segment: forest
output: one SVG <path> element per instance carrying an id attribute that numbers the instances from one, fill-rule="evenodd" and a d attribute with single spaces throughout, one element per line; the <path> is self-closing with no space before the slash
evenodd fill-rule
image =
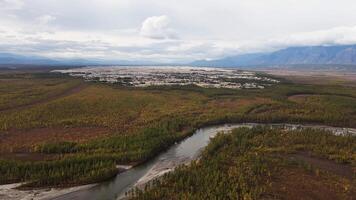
<path id="1" fill-rule="evenodd" d="M 346 127 L 356 127 L 356 90 L 351 86 L 340 83 L 320 84 L 308 84 L 296 83 L 279 77 L 282 83 L 263 89 L 226 89 L 202 88 L 195 86 L 166 86 L 142 88 L 129 88 L 116 85 L 83 82 L 81 79 L 48 73 L 18 73 L 0 74 L 0 161 L 1 183 L 26 182 L 28 187 L 75 185 L 100 181 L 118 174 L 117 164 L 136 165 L 146 161 L 166 149 L 172 144 L 192 134 L 197 128 L 209 125 L 228 123 L 250 122 L 277 123 L 303 123 L 322 124 Z M 340 160 L 348 160 L 339 156 Z M 18 157 L 19 154 L 27 156 Z"/>
<path id="2" fill-rule="evenodd" d="M 136 188 L 126 194 L 132 199 L 260 199 L 352 199 L 356 191 L 356 186 L 352 177 L 344 177 L 323 169 L 323 165 L 315 167 L 310 164 L 310 159 L 321 158 L 337 163 L 347 164 L 351 174 L 356 168 L 356 137 L 352 135 L 341 135 L 337 136 L 329 132 L 312 129 L 289 131 L 281 129 L 273 129 L 261 126 L 252 129 L 246 128 L 235 129 L 229 134 L 220 134 L 213 139 L 203 152 L 201 158 L 187 166 L 182 166 L 158 179 L 152 181 L 141 189 Z M 292 187 L 282 187 L 294 183 Z M 293 157 L 297 155 L 303 155 L 303 157 Z M 286 191 L 280 191 L 281 187 Z M 323 193 L 326 187 L 327 191 Z"/>
<path id="3" fill-rule="evenodd" d="M 100 155 L 94 155 L 88 156 L 82 155 L 49 162 L 42 161 L 33 163 L 31 162 L 9 161 L 0 161 L 0 174 L 1 172 L 0 183 L 2 184 L 16 182 L 26 182 L 20 188 L 35 187 L 40 187 L 50 185 L 60 187 L 81 184 L 94 183 L 106 180 L 117 174 L 118 170 L 113 159 L 104 157 Z"/>

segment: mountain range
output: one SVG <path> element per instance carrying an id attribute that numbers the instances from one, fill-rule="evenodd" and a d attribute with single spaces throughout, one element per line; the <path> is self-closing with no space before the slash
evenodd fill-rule
<path id="1" fill-rule="evenodd" d="M 274 52 L 237 55 L 214 60 L 200 60 L 189 63 L 183 63 L 186 65 L 199 66 L 230 67 L 251 68 L 262 67 L 273 67 L 278 66 L 283 67 L 298 66 L 298 68 L 307 68 L 311 66 L 316 66 L 319 68 L 327 68 L 331 66 L 338 68 L 339 67 L 356 70 L 356 45 L 339 45 L 335 46 L 315 46 L 293 47 L 279 50 Z M 0 65 L 44 65 L 57 66 L 61 65 L 70 66 L 97 65 L 165 65 L 162 63 L 157 63 L 146 61 L 109 60 L 101 59 L 55 59 L 38 56 L 29 56 L 6 53 L 0 53 Z"/>
<path id="2" fill-rule="evenodd" d="M 0 65 L 38 65 L 61 66 L 73 66 L 96 65 L 135 65 L 150 64 L 154 64 L 154 63 L 147 61 L 139 61 L 117 60 L 95 59 L 57 59 L 38 56 L 28 56 L 9 53 L 0 53 Z"/>
<path id="3" fill-rule="evenodd" d="M 356 65 L 356 45 L 340 45 L 338 46 L 314 46 L 296 47 L 292 47 L 284 49 L 269 53 L 264 53 L 248 54 L 226 57 L 221 59 L 213 60 L 204 60 L 196 61 L 190 64 L 197 66 L 216 66 L 229 67 L 264 66 L 287 65 Z"/>

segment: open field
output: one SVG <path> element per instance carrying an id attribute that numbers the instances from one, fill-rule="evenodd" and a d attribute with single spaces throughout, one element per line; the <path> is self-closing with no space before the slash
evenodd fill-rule
<path id="1" fill-rule="evenodd" d="M 0 111 L 5 111 L 13 109 L 29 108 L 31 106 L 43 103 L 75 93 L 79 91 L 85 87 L 84 83 L 80 80 L 69 80 L 62 76 L 47 75 L 35 74 L 0 74 Z"/>
<path id="2" fill-rule="evenodd" d="M 267 70 L 263 70 L 267 73 L 272 74 L 278 76 L 284 77 L 289 80 L 296 83 L 309 84 L 321 84 L 325 85 L 336 84 L 348 86 L 356 86 L 356 72 L 354 71 L 335 71 L 309 70 L 288 70 L 274 69 L 271 69 Z"/>
<path id="3" fill-rule="evenodd" d="M 295 131 L 290 131 L 258 127 L 252 129 L 244 128 L 236 129 L 230 134 L 216 136 L 203 152 L 202 158 L 188 166 L 182 166 L 177 169 L 150 183 L 142 190 L 135 189 L 128 193 L 131 199 L 252 199 L 328 199 L 332 200 L 339 199 L 352 199 L 356 196 L 355 171 L 356 167 L 355 136 L 337 136 L 323 131 L 307 129 Z"/>
<path id="4" fill-rule="evenodd" d="M 205 125 L 232 122 L 283 122 L 324 124 L 347 127 L 356 127 L 356 91 L 354 87 L 331 82 L 322 85 L 295 83 L 281 79 L 281 83 L 262 89 L 239 89 L 205 88 L 194 86 L 159 86 L 144 88 L 131 88 L 109 84 L 81 82 L 82 80 L 62 75 L 45 73 L 13 73 L 0 75 L 1 88 L 0 101 L 3 109 L 0 113 L 0 156 L 2 164 L 0 171 L 4 175 L 0 181 L 2 183 L 25 181 L 29 182 L 28 186 L 62 186 L 96 182 L 105 177 L 110 177 L 117 173 L 114 165 L 138 163 L 145 161 L 175 142 L 190 134 L 197 128 Z"/>

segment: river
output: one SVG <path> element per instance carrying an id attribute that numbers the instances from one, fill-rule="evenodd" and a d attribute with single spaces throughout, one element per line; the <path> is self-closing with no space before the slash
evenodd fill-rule
<path id="1" fill-rule="evenodd" d="M 51 199 L 58 200 L 78 200 L 76 199 L 95 200 L 99 199 L 104 200 L 110 200 L 121 199 L 125 197 L 125 192 L 136 186 L 140 187 L 149 181 L 160 176 L 169 171 L 173 170 L 176 166 L 189 163 L 193 160 L 198 158 L 202 149 L 207 146 L 211 138 L 220 132 L 227 132 L 235 128 L 242 127 L 253 127 L 261 124 L 247 123 L 245 124 L 229 124 L 207 127 L 199 129 L 191 136 L 173 145 L 166 151 L 160 154 L 153 159 L 141 165 L 137 166 L 117 175 L 115 178 L 106 182 L 100 183 L 95 186 L 88 189 L 81 190 L 65 194 Z M 263 125 L 268 125 L 274 127 L 279 127 L 294 130 L 294 129 L 309 128 L 317 128 L 331 131 L 335 134 L 343 134 L 347 133 L 356 134 L 356 129 L 331 127 L 330 126 L 308 125 L 278 124 L 262 124 Z"/>

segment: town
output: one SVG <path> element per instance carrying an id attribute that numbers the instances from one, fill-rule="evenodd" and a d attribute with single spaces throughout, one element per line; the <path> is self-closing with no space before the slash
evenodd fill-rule
<path id="1" fill-rule="evenodd" d="M 206 88 L 220 88 L 243 89 L 251 88 L 262 89 L 266 87 L 279 82 L 279 81 L 262 75 L 255 72 L 231 69 L 211 68 L 180 66 L 177 67 L 173 66 L 162 66 L 158 67 L 154 66 L 141 66 L 137 67 L 127 66 L 100 66 L 96 67 L 89 67 L 61 70 L 55 70 L 52 72 L 57 72 L 69 74 L 70 76 L 77 77 L 82 77 L 88 81 L 96 81 L 122 85 L 123 86 L 140 87 L 178 85 L 194 85 Z"/>

